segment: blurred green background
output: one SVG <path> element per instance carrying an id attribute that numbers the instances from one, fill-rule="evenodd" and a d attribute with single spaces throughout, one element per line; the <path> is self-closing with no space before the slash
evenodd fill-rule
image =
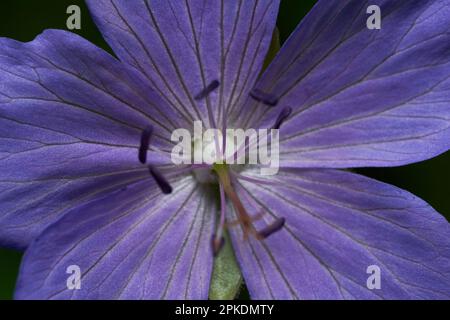
<path id="1" fill-rule="evenodd" d="M 91 19 L 83 0 L 0 0 L 0 37 L 8 37 L 22 41 L 29 41 L 44 30 L 49 28 L 66 29 L 66 8 L 73 4 L 79 5 L 82 11 L 82 29 L 76 32 L 104 49 L 110 51 Z M 428 161 L 408 166 L 394 168 L 360 169 L 358 172 L 395 185 L 416 194 L 429 203 L 438 211 L 445 215 L 450 220 L 450 151 L 448 153 Z M 284 41 L 317 0 L 282 0 L 278 21 L 278 27 L 280 31 L 281 40 Z M 8 250 L 0 249 L 0 299 L 11 299 L 21 259 L 21 253 Z"/>

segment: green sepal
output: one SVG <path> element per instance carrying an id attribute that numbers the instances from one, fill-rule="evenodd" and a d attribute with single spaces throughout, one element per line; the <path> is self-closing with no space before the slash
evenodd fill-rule
<path id="1" fill-rule="evenodd" d="M 225 244 L 215 259 L 209 294 L 209 298 L 212 300 L 231 300 L 237 297 L 241 289 L 243 282 L 240 270 L 235 258 L 234 252 L 227 233 L 225 233 Z"/>

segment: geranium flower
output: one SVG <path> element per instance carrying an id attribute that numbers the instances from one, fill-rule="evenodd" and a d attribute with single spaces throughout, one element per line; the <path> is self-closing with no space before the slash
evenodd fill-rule
<path id="1" fill-rule="evenodd" d="M 87 1 L 96 22 L 118 59 L 70 32 L 48 30 L 27 44 L 4 38 L 0 40 L 0 241 L 3 246 L 26 249 L 15 294 L 18 299 L 207 299 L 214 258 L 224 243 L 223 235 L 228 232 L 251 298 L 299 299 L 448 298 L 450 294 L 450 228 L 446 220 L 420 199 L 403 190 L 341 169 L 374 166 L 398 166 L 428 159 L 450 149 L 450 9 L 448 0 L 375 1 L 351 0 L 320 0 L 304 19 L 263 74 L 259 75 L 272 37 L 279 0 L 214 1 L 186 0 L 113 1 Z M 259 175 L 258 167 L 220 164 L 194 166 L 173 164 L 170 157 L 173 144 L 170 133 L 179 128 L 191 130 L 193 121 L 200 120 L 209 128 L 280 128 L 280 172 L 274 176 Z M 369 30 L 366 25 L 368 5 L 379 5 L 382 13 L 382 30 Z M 67 288 L 67 267 L 75 265 L 81 269 L 81 286 L 78 291 Z M 380 288 L 367 286 L 370 266 L 380 269 Z"/>

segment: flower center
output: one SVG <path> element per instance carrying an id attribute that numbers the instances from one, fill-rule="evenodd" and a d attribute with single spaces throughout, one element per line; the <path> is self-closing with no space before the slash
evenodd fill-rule
<path id="1" fill-rule="evenodd" d="M 201 139 L 192 141 L 192 146 L 194 158 L 200 153 L 204 163 L 190 166 L 193 175 L 199 183 L 219 183 L 221 208 L 220 213 L 220 219 L 216 231 L 212 237 L 212 249 L 216 256 L 225 243 L 224 232 L 225 228 L 237 224 L 242 228 L 244 241 L 251 236 L 259 240 L 263 240 L 282 229 L 285 223 L 285 218 L 278 218 L 261 230 L 256 229 L 253 222 L 263 216 L 264 212 L 260 212 L 253 215 L 248 214 L 244 205 L 235 189 L 230 175 L 231 167 L 228 163 L 234 163 L 230 159 L 236 160 L 237 152 L 239 148 L 247 149 L 251 143 L 246 139 L 241 146 L 234 146 L 234 134 L 226 130 L 225 135 L 219 130 L 215 130 L 213 135 L 202 135 Z M 147 153 L 154 128 L 150 126 L 143 130 L 138 155 L 139 161 L 143 164 L 147 164 Z M 162 173 L 154 165 L 148 165 L 149 172 L 163 193 L 168 194 L 172 192 L 172 187 Z M 278 98 L 255 88 L 250 94 L 252 98 L 271 107 L 275 107 L 278 103 Z M 291 107 L 284 107 L 276 119 L 272 129 L 278 129 L 292 113 Z M 204 99 L 221 84 L 215 79 L 194 98 L 198 100 Z M 229 200 L 233 207 L 237 220 L 228 222 L 225 215 L 226 207 L 226 200 Z M 232 165 L 238 168 L 243 165 Z M 224 122 L 223 129 L 227 126 Z M 247 152 L 243 152 L 244 158 Z"/>

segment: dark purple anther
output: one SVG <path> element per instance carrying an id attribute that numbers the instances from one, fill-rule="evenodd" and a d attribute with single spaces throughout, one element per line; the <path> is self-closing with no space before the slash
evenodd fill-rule
<path id="1" fill-rule="evenodd" d="M 141 135 L 141 141 L 139 149 L 138 157 L 140 162 L 145 165 L 147 158 L 147 151 L 149 147 L 151 137 L 153 132 L 153 126 L 149 126 L 145 129 L 144 129 Z"/>
<path id="2" fill-rule="evenodd" d="M 280 113 L 278 116 L 276 121 L 272 129 L 280 129 L 281 126 L 286 119 L 290 116 L 292 112 L 292 108 L 290 107 L 285 107 Z"/>
<path id="3" fill-rule="evenodd" d="M 263 238 L 266 238 L 278 231 L 284 226 L 285 222 L 285 218 L 278 218 L 277 220 L 273 222 L 273 223 L 257 233 Z"/>
<path id="4" fill-rule="evenodd" d="M 213 91 L 219 87 L 220 83 L 218 80 L 214 80 L 205 88 L 198 94 L 194 97 L 196 101 L 197 100 L 201 100 L 205 98 Z"/>
<path id="5" fill-rule="evenodd" d="M 219 253 L 223 247 L 225 243 L 225 239 L 223 236 L 219 238 L 215 235 L 214 234 L 212 238 L 212 242 L 213 254 L 215 258 Z"/>
<path id="6" fill-rule="evenodd" d="M 250 96 L 255 100 L 259 102 L 261 102 L 268 106 L 274 107 L 275 106 L 278 104 L 278 98 L 275 96 L 271 94 L 266 93 L 258 89 L 254 88 L 250 93 Z"/>
<path id="7" fill-rule="evenodd" d="M 152 176 L 159 187 L 164 194 L 169 194 L 172 192 L 172 188 L 168 181 L 167 180 L 158 169 L 157 169 L 153 166 L 149 166 L 149 171 Z"/>

